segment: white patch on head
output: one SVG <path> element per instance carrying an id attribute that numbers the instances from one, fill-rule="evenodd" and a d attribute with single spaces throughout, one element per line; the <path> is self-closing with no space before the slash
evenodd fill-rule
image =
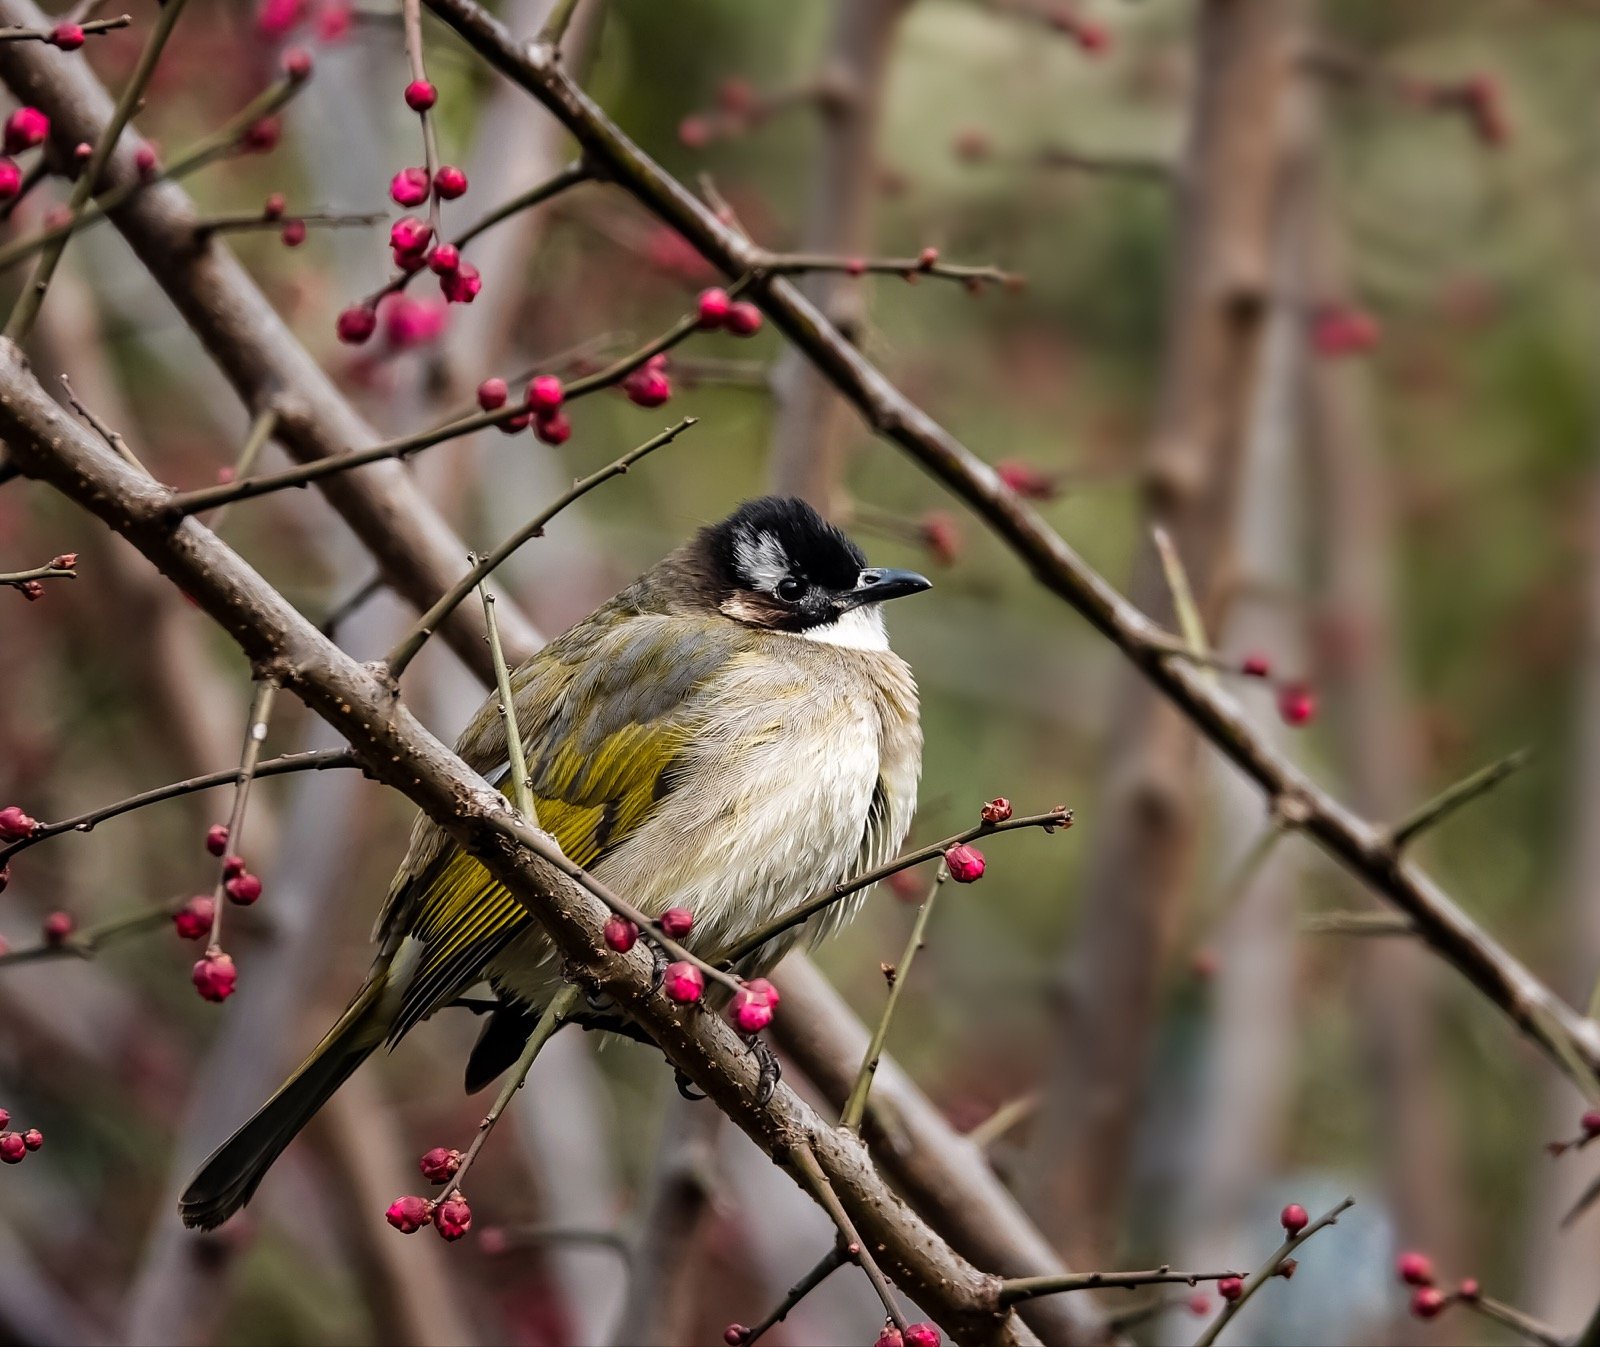
<path id="1" fill-rule="evenodd" d="M 740 529 L 734 541 L 734 555 L 740 570 L 751 582 L 753 588 L 771 593 L 790 572 L 790 561 L 775 534 L 765 530 L 753 533 L 747 529 Z"/>
<path id="2" fill-rule="evenodd" d="M 809 628 L 792 634 L 811 640 L 850 649 L 885 653 L 890 649 L 880 605 L 873 604 L 849 610 L 833 622 Z"/>

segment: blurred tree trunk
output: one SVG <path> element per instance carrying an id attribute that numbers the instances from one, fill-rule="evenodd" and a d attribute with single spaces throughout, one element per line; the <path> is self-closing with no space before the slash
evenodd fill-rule
<path id="1" fill-rule="evenodd" d="M 1337 732 L 1331 739 L 1352 807 L 1372 819 L 1397 819 L 1416 801 L 1417 768 L 1403 685 L 1403 657 L 1396 635 L 1394 489 L 1384 470 L 1369 374 L 1361 361 L 1318 359 L 1309 368 L 1308 425 L 1316 479 L 1314 528 L 1320 535 L 1324 572 L 1319 673 Z M 1427 1249 L 1443 1267 L 1459 1267 L 1464 1254 L 1452 1120 L 1439 1071 L 1436 1021 L 1439 964 L 1414 941 L 1375 939 L 1351 941 L 1354 1006 L 1367 1078 L 1375 1088 L 1375 1141 L 1383 1154 L 1389 1203 L 1400 1243 Z M 1312 184 L 1310 302 L 1333 301 L 1349 296 L 1351 281 L 1326 165 L 1319 165 Z M 1390 1342 L 1426 1340 L 1431 1333 L 1408 1315 L 1398 1315 L 1388 1328 Z"/>
<path id="2" fill-rule="evenodd" d="M 821 142 L 811 179 L 807 214 L 798 250 L 862 256 L 871 248 L 871 212 L 877 180 L 876 148 L 884 82 L 897 28 L 908 0 L 837 0 L 824 72 L 838 87 L 837 95 L 823 102 Z M 776 403 L 771 474 L 775 491 L 806 497 L 825 514 L 837 515 L 841 502 L 844 440 L 855 419 L 826 378 L 794 346 L 786 346 L 771 379 Z M 816 272 L 799 278 L 800 289 L 850 339 L 858 334 L 863 313 L 862 280 L 838 273 Z"/>
<path id="3" fill-rule="evenodd" d="M 1273 193 L 1301 23 L 1300 0 L 1206 0 L 1199 9 L 1194 112 L 1179 201 L 1162 391 L 1145 467 L 1147 521 L 1169 529 L 1211 629 L 1216 629 L 1228 596 L 1227 555 L 1242 442 L 1263 341 Z M 1042 1108 L 1032 1145 L 1030 1208 L 1073 1265 L 1097 1266 L 1114 1255 L 1154 1025 L 1159 976 L 1179 898 L 1192 874 L 1197 742 L 1186 721 L 1132 674 L 1118 686 L 1102 796 L 1086 815 L 1092 844 L 1076 931 L 1062 962 L 1059 1053 L 1046 1067 Z M 1135 602 L 1158 619 L 1171 619 L 1172 608 L 1158 559 L 1143 546 L 1130 589 Z"/>

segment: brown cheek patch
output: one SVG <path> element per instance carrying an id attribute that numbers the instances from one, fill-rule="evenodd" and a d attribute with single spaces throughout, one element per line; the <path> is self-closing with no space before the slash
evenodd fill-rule
<path id="1" fill-rule="evenodd" d="M 757 593 L 741 591 L 724 600 L 719 606 L 722 613 L 734 620 L 748 625 L 768 628 L 777 627 L 791 615 L 786 607 Z"/>

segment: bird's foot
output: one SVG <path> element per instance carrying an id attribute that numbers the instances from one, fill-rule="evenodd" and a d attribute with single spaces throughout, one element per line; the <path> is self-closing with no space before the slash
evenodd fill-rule
<path id="1" fill-rule="evenodd" d="M 769 1103 L 781 1078 L 781 1064 L 770 1046 L 758 1035 L 751 1035 L 746 1040 L 747 1045 L 758 1061 L 758 1077 L 756 1089 L 756 1102 L 760 1107 Z"/>
<path id="2" fill-rule="evenodd" d="M 708 1097 L 696 1087 L 687 1075 L 674 1067 L 674 1084 L 680 1096 L 684 1099 L 693 1102 L 703 1100 Z"/>

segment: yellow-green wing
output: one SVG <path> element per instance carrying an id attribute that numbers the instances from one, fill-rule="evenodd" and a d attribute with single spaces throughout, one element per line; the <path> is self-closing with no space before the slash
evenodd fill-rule
<path id="1" fill-rule="evenodd" d="M 571 860 L 590 868 L 640 827 L 674 786 L 674 766 L 703 719 L 702 692 L 736 654 L 735 629 L 729 623 L 617 611 L 613 604 L 542 651 L 513 674 L 513 695 L 540 826 L 552 833 Z M 522 907 L 477 862 L 458 850 L 432 825 L 420 820 L 406 862 L 397 876 L 379 928 L 389 938 L 404 933 L 423 941 L 422 959 L 409 985 L 391 1036 L 397 1038 L 441 1003 L 477 979 L 484 965 L 530 921 Z M 457 746 L 464 759 L 506 791 L 504 725 L 493 697 L 480 710 Z"/>

